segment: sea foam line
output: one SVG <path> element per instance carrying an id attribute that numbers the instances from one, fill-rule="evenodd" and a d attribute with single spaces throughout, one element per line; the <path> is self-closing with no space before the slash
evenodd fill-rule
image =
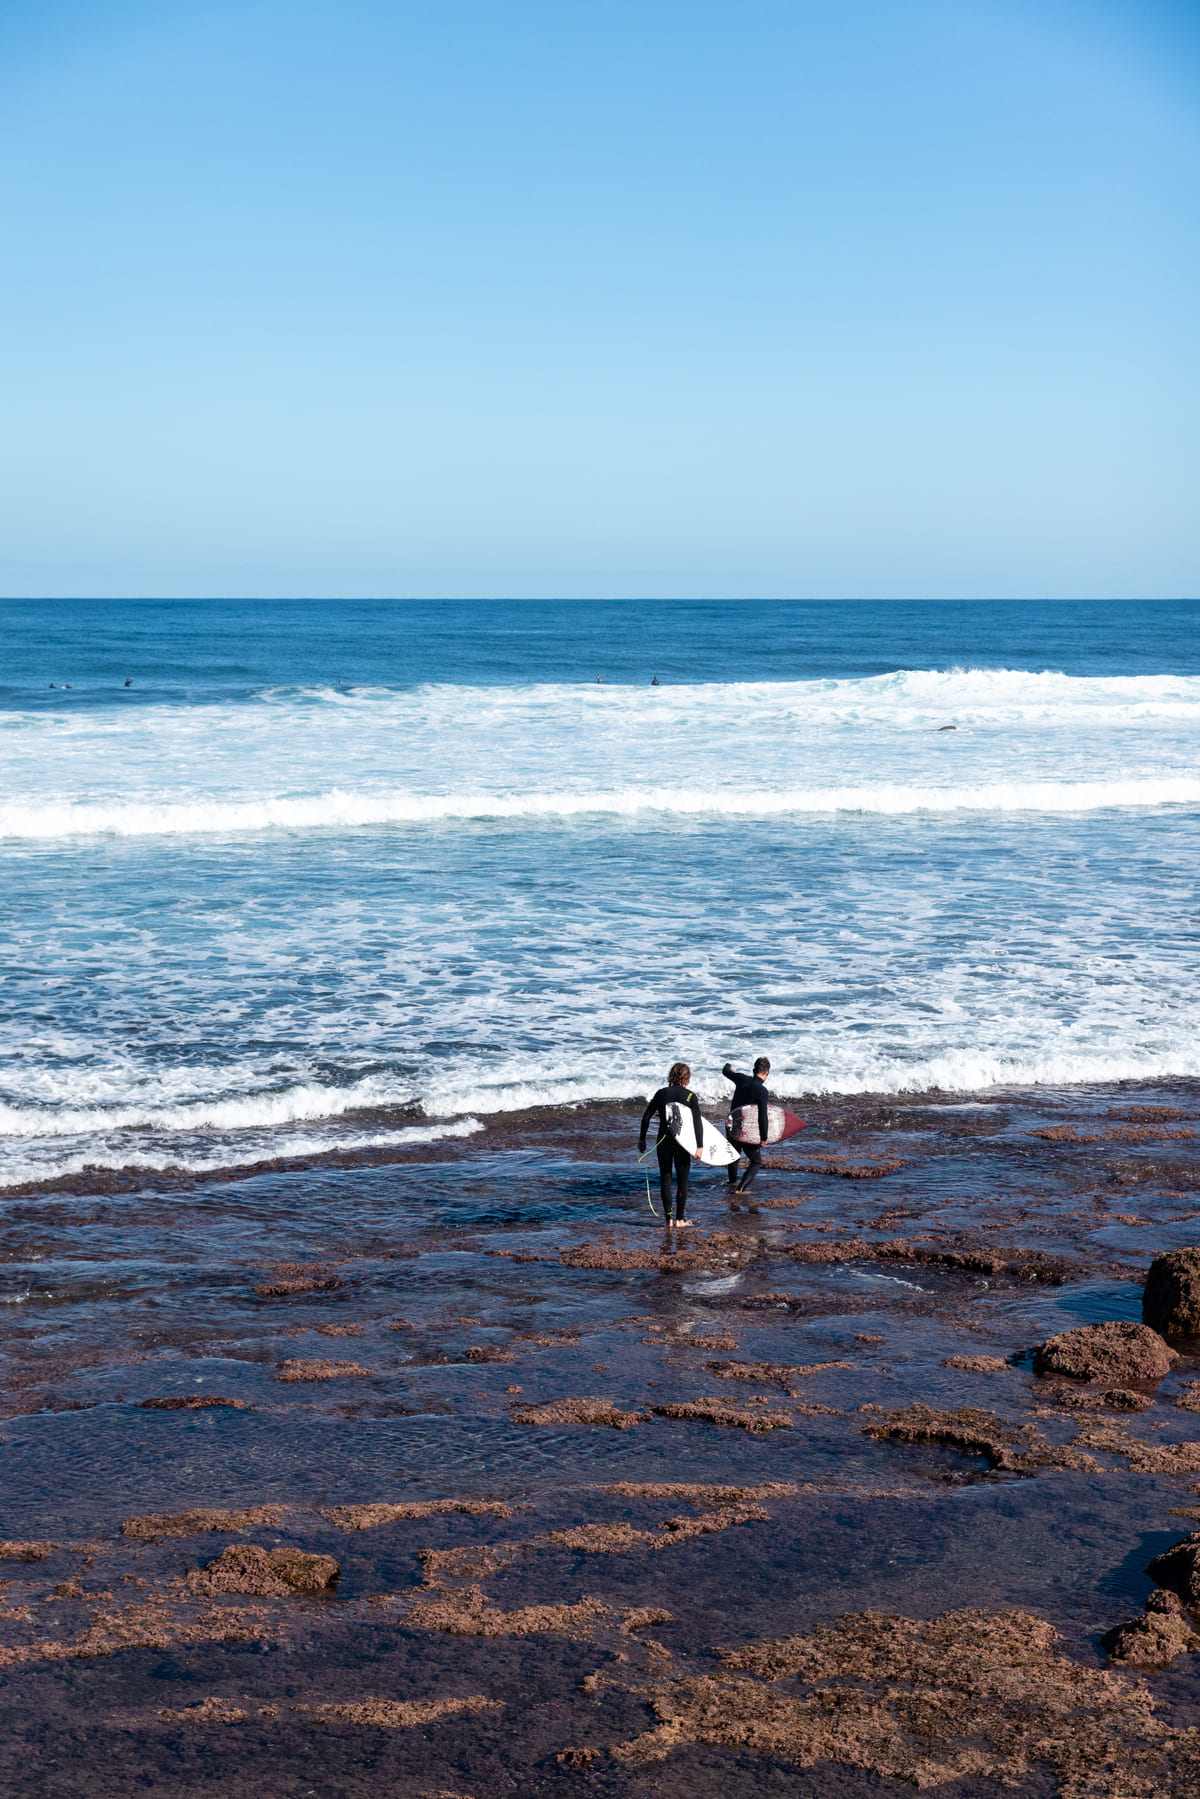
<path id="1" fill-rule="evenodd" d="M 360 1152 L 379 1149 L 409 1148 L 450 1138 L 463 1138 L 486 1128 L 479 1119 L 468 1117 L 447 1124 L 405 1127 L 397 1130 L 341 1136 L 280 1137 L 274 1141 L 260 1139 L 254 1146 L 219 1145 L 200 1153 L 177 1144 L 136 1148 L 97 1146 L 69 1155 L 57 1154 L 42 1159 L 32 1154 L 5 1164 L 0 1172 L 0 1192 L 90 1172 L 134 1170 L 147 1173 L 211 1173 L 228 1169 L 245 1169 L 280 1160 Z"/>
<path id="2" fill-rule="evenodd" d="M 597 816 L 635 817 L 644 813 L 681 816 L 734 817 L 845 813 L 897 815 L 921 812 L 1006 812 L 1077 813 L 1098 810 L 1200 804 L 1200 779 L 1188 775 L 1084 782 L 998 782 L 969 786 L 933 787 L 887 783 L 854 786 L 783 789 L 692 789 L 664 787 L 546 793 L 425 795 L 402 791 L 352 793 L 334 789 L 310 796 L 179 802 L 69 803 L 0 806 L 0 837 L 49 840 L 75 836 L 229 835 L 272 830 L 296 831 L 447 822 Z"/>

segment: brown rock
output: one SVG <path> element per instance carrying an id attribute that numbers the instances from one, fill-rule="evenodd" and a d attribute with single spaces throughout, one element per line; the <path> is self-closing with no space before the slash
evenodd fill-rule
<path id="1" fill-rule="evenodd" d="M 245 1722 L 248 1714 L 244 1708 L 234 1706 L 214 1695 L 194 1705 L 181 1710 L 163 1709 L 158 1712 L 159 1719 L 170 1722 L 213 1724 L 236 1724 Z"/>
<path id="2" fill-rule="evenodd" d="M 36 1562 L 46 1559 L 59 1545 L 51 1541 L 34 1540 L 28 1541 L 6 1540 L 0 1542 L 0 1561 Z"/>
<path id="3" fill-rule="evenodd" d="M 756 1411 L 731 1405 L 716 1397 L 694 1401 L 656 1405 L 653 1409 L 657 1415 L 680 1421 L 702 1421 L 732 1428 L 741 1428 L 756 1434 L 764 1434 L 777 1429 L 791 1429 L 793 1421 L 790 1413 L 779 1411 Z"/>
<path id="4" fill-rule="evenodd" d="M 959 1370 L 983 1373 L 1004 1371 L 1009 1365 L 1004 1358 L 984 1355 L 959 1355 L 944 1359 L 941 1365 Z"/>
<path id="5" fill-rule="evenodd" d="M 503 1702 L 490 1700 L 480 1694 L 461 1698 L 445 1698 L 428 1701 L 402 1701 L 373 1697 L 356 1702 L 326 1703 L 311 1708 L 314 1717 L 321 1722 L 335 1722 L 385 1729 L 408 1728 L 434 1722 L 444 1717 L 464 1712 L 477 1712 L 503 1709 Z"/>
<path id="6" fill-rule="evenodd" d="M 1146 1572 L 1162 1586 L 1192 1605 L 1200 1603 L 1200 1531 L 1191 1534 L 1155 1558 L 1147 1567 Z"/>
<path id="7" fill-rule="evenodd" d="M 1104 1406 L 1119 1411 L 1138 1412 L 1148 1409 L 1153 1402 L 1144 1394 L 1124 1388 L 1117 1387 L 1105 1391 L 1102 1396 Z"/>
<path id="8" fill-rule="evenodd" d="M 318 1359 L 285 1359 L 274 1372 L 273 1378 L 282 1382 L 321 1381 L 354 1376 L 372 1377 L 375 1371 L 352 1362 L 337 1363 Z"/>
<path id="9" fill-rule="evenodd" d="M 1167 1374 L 1176 1357 L 1157 1333 L 1146 1325 L 1121 1320 L 1067 1330 L 1050 1338 L 1035 1351 L 1033 1366 L 1036 1375 L 1058 1375 L 1080 1380 L 1158 1380 Z"/>
<path id="10" fill-rule="evenodd" d="M 591 1397 L 569 1397 L 561 1400 L 514 1409 L 512 1415 L 515 1422 L 525 1425 L 547 1425 L 580 1424 L 591 1426 L 601 1425 L 619 1429 L 627 1429 L 648 1420 L 650 1413 L 633 1410 L 622 1410 L 606 1399 Z"/>
<path id="11" fill-rule="evenodd" d="M 165 1396 L 147 1399 L 139 1403 L 139 1409 L 152 1409 L 168 1411 L 203 1409 L 222 1407 L 237 1409 L 250 1409 L 245 1401 L 216 1395 L 189 1394 Z"/>
<path id="12" fill-rule="evenodd" d="M 121 1527 L 123 1535 L 145 1542 L 212 1532 L 237 1531 L 257 1526 L 278 1527 L 288 1508 L 278 1505 L 268 1504 L 237 1511 L 212 1508 L 193 1508 L 177 1514 L 150 1514 L 124 1520 Z"/>
<path id="13" fill-rule="evenodd" d="M 191 1592 L 206 1596 L 228 1593 L 265 1597 L 290 1596 L 297 1593 L 313 1595 L 324 1592 L 334 1585 L 341 1571 L 334 1558 L 285 1548 L 269 1551 L 252 1544 L 229 1545 L 212 1563 L 188 1575 L 186 1585 Z"/>
<path id="14" fill-rule="evenodd" d="M 1200 1646 L 1200 1640 L 1191 1627 L 1180 1599 L 1172 1592 L 1159 1590 L 1148 1597 L 1144 1616 L 1116 1627 L 1105 1635 L 1102 1642 L 1112 1660 L 1139 1667 L 1160 1668 L 1168 1666 L 1181 1654 Z"/>
<path id="15" fill-rule="evenodd" d="M 335 1507 L 322 1512 L 322 1516 L 340 1528 L 348 1530 L 370 1529 L 402 1520 L 420 1519 L 449 1514 L 476 1516 L 490 1515 L 502 1518 L 511 1516 L 512 1508 L 502 1501 L 448 1498 L 430 1501 L 386 1502 Z"/>
<path id="16" fill-rule="evenodd" d="M 1149 1270 L 1143 1297 L 1143 1321 L 1161 1334 L 1200 1335 L 1200 1247 L 1172 1251 L 1157 1258 Z"/>

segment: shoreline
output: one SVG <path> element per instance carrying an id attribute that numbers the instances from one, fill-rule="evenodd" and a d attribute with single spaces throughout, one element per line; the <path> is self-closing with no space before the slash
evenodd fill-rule
<path id="1" fill-rule="evenodd" d="M 623 1138 L 636 1143 L 637 1123 L 648 1095 L 615 1101 L 591 1100 L 493 1113 L 474 1111 L 482 1127 L 479 1131 L 412 1144 L 340 1148 L 190 1169 L 182 1166 L 90 1168 L 41 1180 L 5 1184 L 0 1170 L 0 1200 L 50 1194 L 119 1194 L 161 1185 L 173 1191 L 269 1175 L 302 1174 L 323 1168 L 367 1168 L 473 1160 L 480 1154 L 558 1149 L 605 1161 L 623 1160 Z M 850 1140 L 883 1129 L 902 1129 L 906 1119 L 921 1113 L 1003 1112 L 1028 1117 L 1045 1113 L 1052 1120 L 1093 1124 L 1102 1104 L 1176 1105 L 1185 1110 L 1200 1098 L 1200 1077 L 1176 1076 L 1142 1080 L 968 1089 L 914 1089 L 896 1093 L 777 1094 L 778 1102 L 805 1115 L 808 1128 L 789 1143 L 795 1154 L 818 1133 L 840 1132 Z M 463 1115 L 425 1116 L 408 1107 L 395 1111 L 366 1111 L 348 1116 L 362 1128 L 405 1129 L 418 1125 L 433 1129 L 460 1123 Z M 704 1115 L 721 1127 L 728 1108 L 703 1105 Z"/>
<path id="2" fill-rule="evenodd" d="M 959 1799 L 988 1799 L 979 1741 L 998 1777 L 1097 1799 L 1197 1787 L 1200 1669 L 1180 1625 L 1160 1666 L 1108 1661 L 1107 1634 L 1138 1617 L 1155 1582 L 1142 1570 L 1200 1520 L 1200 1342 L 1181 1344 L 1167 1373 L 1073 1379 L 1035 1373 L 1034 1349 L 1060 1332 L 1141 1318 L 1141 1286 L 1153 1255 L 1200 1239 L 1200 1081 L 801 1101 L 808 1129 L 766 1157 L 747 1212 L 728 1213 L 721 1169 L 694 1178 L 694 1231 L 672 1239 L 648 1212 L 633 1149 L 640 1107 L 540 1108 L 407 1153 L 132 1182 L 121 1193 L 26 1190 L 0 1217 L 6 1323 L 1 1441 L 7 1474 L 0 1662 L 59 1799 L 153 1783 L 175 1795 L 310 1789 L 313 1753 L 347 1799 L 386 1790 L 455 1795 L 535 1790 L 568 1799 L 585 1773 L 599 1799 L 636 1799 L 651 1769 L 666 1793 L 744 1799 L 799 1778 L 818 1799 L 902 1799 L 931 1771 Z M 0 1752 L 0 1778 L 16 1785 L 29 1753 L 23 1732 Z M 944 1720 L 965 1708 L 964 1740 L 921 1724 L 927 1704 Z M 839 1736 L 818 1726 L 823 1693 L 852 1721 Z M 818 1671 L 816 1699 L 786 1671 L 792 1663 Z"/>

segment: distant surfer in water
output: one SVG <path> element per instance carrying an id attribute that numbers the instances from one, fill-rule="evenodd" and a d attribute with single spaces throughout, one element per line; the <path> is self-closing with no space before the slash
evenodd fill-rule
<path id="1" fill-rule="evenodd" d="M 652 679 L 651 686 L 656 687 L 660 685 L 659 679 L 656 673 Z"/>
<path id="2" fill-rule="evenodd" d="M 664 1222 L 685 1229 L 691 1223 L 685 1216 L 691 1153 L 681 1145 L 670 1129 L 668 1107 L 688 1105 L 692 1113 L 697 1146 L 702 1144 L 704 1122 L 696 1095 L 689 1088 L 691 1069 L 686 1063 L 676 1062 L 669 1071 L 666 1084 L 653 1095 L 642 1117 L 639 1135 L 639 1153 L 644 1154 L 651 1119 L 657 1115 L 658 1127 L 656 1147 L 660 1173 L 660 1190 Z M 672 1221 L 672 1166 L 675 1174 L 674 1218 Z"/>
<path id="3" fill-rule="evenodd" d="M 732 1211 L 738 1210 L 733 1197 L 745 1192 L 758 1174 L 761 1166 L 761 1153 L 768 1134 L 768 1103 L 770 1096 L 764 1080 L 770 1071 L 770 1062 L 765 1056 L 754 1061 L 753 1074 L 738 1073 L 729 1062 L 722 1069 L 723 1076 L 734 1083 L 732 1109 L 758 1107 L 759 1143 L 743 1142 L 733 1136 L 729 1139 L 749 1161 L 749 1166 L 739 1184 L 739 1162 L 729 1166 L 729 1191 Z"/>

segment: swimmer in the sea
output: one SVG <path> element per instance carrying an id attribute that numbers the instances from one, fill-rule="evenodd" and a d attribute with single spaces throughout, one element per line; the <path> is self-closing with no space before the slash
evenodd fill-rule
<path id="1" fill-rule="evenodd" d="M 659 679 L 656 673 L 652 679 L 651 686 L 656 687 L 660 685 Z"/>

